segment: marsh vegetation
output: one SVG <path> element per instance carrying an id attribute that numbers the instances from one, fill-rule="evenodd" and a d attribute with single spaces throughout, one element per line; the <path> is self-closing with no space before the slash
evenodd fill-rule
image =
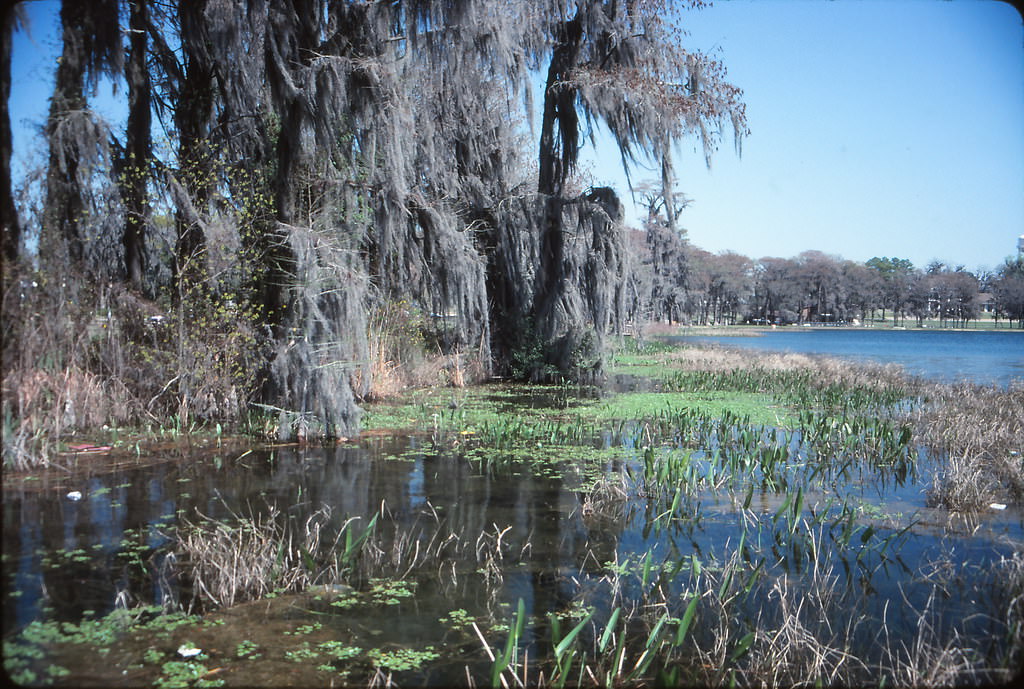
<path id="1" fill-rule="evenodd" d="M 138 468 L 95 472 L 81 502 L 69 502 L 64 478 L 6 481 L 5 573 L 8 599 L 6 668 L 26 683 L 104 683 L 118 677 L 170 686 L 307 684 L 521 686 L 833 684 L 956 685 L 1007 681 L 1020 663 L 1024 569 L 1020 474 L 1021 390 L 943 385 L 906 377 L 895 367 L 853 365 L 825 358 L 627 342 L 614 355 L 612 388 L 506 385 L 421 388 L 367 407 L 361 438 L 330 447 L 273 446 L 247 449 L 211 441 L 185 462 L 156 463 L 139 454 Z M 63 600 L 67 576 L 85 582 L 82 593 Z M 71 543 L 59 534 L 88 525 L 95 530 Z"/>
<path id="2" fill-rule="evenodd" d="M 2 371 L 4 670 L 19 684 L 473 686 L 755 684 L 954 684 L 1004 681 L 1022 660 L 1022 389 L 934 385 L 889 368 L 792 355 L 767 356 L 644 341 L 644 324 L 866 320 L 875 315 L 963 324 L 978 317 L 976 277 L 938 263 L 926 276 L 899 258 L 857 264 L 814 252 L 758 263 L 736 254 L 711 255 L 686 243 L 672 157 L 682 143 L 698 143 L 706 161 L 726 139 L 738 146 L 748 133 L 743 94 L 716 59 L 682 46 L 690 2 L 591 0 L 328 2 L 324 0 L 65 0 L 0 8 L 0 224 Z M 14 36 L 27 29 L 27 7 L 49 11 L 58 55 L 37 157 L 12 180 L 8 109 Z M 635 233 L 625 226 L 620 192 L 598 184 L 578 164 L 587 135 L 604 126 L 627 170 L 653 169 L 656 179 L 636 182 L 648 214 Z M 990 279 L 998 316 L 1020 323 L 1024 269 L 1018 260 Z M 95 110 L 96 93 L 124 84 L 128 98 L 121 122 L 106 122 Z"/>

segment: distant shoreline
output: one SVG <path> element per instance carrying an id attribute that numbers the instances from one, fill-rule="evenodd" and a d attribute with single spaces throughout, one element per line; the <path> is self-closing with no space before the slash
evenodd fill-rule
<path id="1" fill-rule="evenodd" d="M 783 325 L 776 327 L 757 325 L 679 326 L 675 332 L 659 332 L 652 336 L 696 336 L 719 337 L 758 337 L 768 333 L 784 330 L 788 332 L 844 330 L 869 331 L 923 331 L 946 332 L 975 332 L 1024 333 L 1024 329 L 1010 325 L 997 327 L 990 321 L 975 326 L 963 327 L 941 327 L 937 325 L 926 324 L 922 326 L 912 325 L 902 326 L 880 325 L 831 325 L 827 324 Z"/>

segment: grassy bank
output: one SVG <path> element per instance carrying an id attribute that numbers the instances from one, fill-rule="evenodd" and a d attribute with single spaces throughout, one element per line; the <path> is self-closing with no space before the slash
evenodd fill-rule
<path id="1" fill-rule="evenodd" d="M 886 414 L 897 408 L 903 418 L 914 427 L 914 442 L 931 448 L 940 459 L 940 467 L 930 492 L 935 503 L 959 511 L 976 511 L 994 503 L 1020 503 L 1024 496 L 1024 384 L 1016 383 L 1006 388 L 962 383 L 955 385 L 929 382 L 905 376 L 899 366 L 848 362 L 833 358 L 793 353 L 761 353 L 707 346 L 674 347 L 653 341 L 640 349 L 628 342 L 613 359 L 613 372 L 658 378 L 671 389 L 690 391 L 701 386 L 724 393 L 764 394 L 764 398 L 793 409 L 813 404 L 816 398 L 828 398 L 836 405 L 861 397 Z M 785 427 L 787 416 L 779 416 L 781 424 Z"/>

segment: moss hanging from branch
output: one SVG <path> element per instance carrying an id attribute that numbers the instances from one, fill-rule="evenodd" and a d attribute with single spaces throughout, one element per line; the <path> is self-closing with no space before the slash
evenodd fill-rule
<path id="1" fill-rule="evenodd" d="M 287 314 L 283 320 L 285 337 L 276 342 L 271 368 L 271 398 L 279 413 L 278 435 L 283 439 L 325 437 L 334 437 L 354 433 L 358 428 L 360 411 L 356 405 L 352 385 L 353 375 L 366 363 L 365 330 L 365 308 L 367 284 L 356 253 L 339 241 L 309 228 L 282 226 L 279 232 L 287 238 L 289 250 L 294 257 L 295 274 L 291 276 Z"/>
<path id="2" fill-rule="evenodd" d="M 746 132 L 742 103 L 718 64 L 679 48 L 672 4 L 661 0 L 510 0 L 401 0 L 386 3 L 267 0 L 142 3 L 153 16 L 128 13 L 137 69 L 146 53 L 155 114 L 178 141 L 168 159 L 137 167 L 143 177 L 121 200 L 106 168 L 108 135 L 89 115 L 83 87 L 118 60 L 124 46 L 116 20 L 98 27 L 73 1 L 61 4 L 67 35 L 47 128 L 51 157 L 47 193 L 51 256 L 96 257 L 97 271 L 124 274 L 124 212 L 143 219 L 152 190 L 153 213 L 176 218 L 173 231 L 146 224 L 154 239 L 141 262 L 141 240 L 129 257 L 132 280 L 174 286 L 181 315 L 203 300 L 230 305 L 240 300 L 254 319 L 264 359 L 245 388 L 262 391 L 248 400 L 278 411 L 280 437 L 344 435 L 355 430 L 368 387 L 367 315 L 395 302 L 423 315 L 424 342 L 446 355 L 474 355 L 480 371 L 542 379 L 599 374 L 604 338 L 622 328 L 630 282 L 620 200 L 610 188 L 581 192 L 574 168 L 584 139 L 580 127 L 598 121 L 609 126 L 626 165 L 647 157 L 660 164 L 663 197 L 672 198 L 671 148 L 686 137 L 699 137 L 709 156 L 729 122 L 738 138 Z M 546 73 L 539 137 L 530 129 L 535 74 Z M 90 206 L 88 236 L 100 239 L 85 245 L 81 211 Z M 117 0 L 104 0 L 95 6 L 109 12 Z"/>

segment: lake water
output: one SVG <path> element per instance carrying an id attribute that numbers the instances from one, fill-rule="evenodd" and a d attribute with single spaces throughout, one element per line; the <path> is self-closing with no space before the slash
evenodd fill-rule
<path id="1" fill-rule="evenodd" d="M 572 405 L 547 408 L 557 396 L 521 394 L 515 389 L 469 390 L 459 410 L 499 400 L 498 433 L 463 425 L 447 405 L 422 404 L 420 416 L 434 419 L 434 432 L 368 433 L 352 443 L 326 448 L 220 446 L 211 441 L 172 445 L 151 456 L 125 457 L 109 466 L 86 457 L 78 471 L 5 482 L 3 498 L 3 627 L 6 641 L 33 620 L 79 621 L 104 615 L 121 603 L 190 607 L 195 593 L 174 534 L 207 517 L 234 524 L 240 516 L 274 515 L 286 528 L 297 528 L 329 507 L 328 535 L 354 517 L 358 526 L 379 518 L 359 569 L 349 581 L 359 592 L 344 599 L 295 592 L 210 613 L 210 623 L 167 633 L 121 635 L 108 656 L 89 644 L 22 646 L 26 668 L 42 673 L 52 662 L 74 673 L 64 682 L 102 685 L 128 675 L 140 686 L 181 667 L 175 648 L 195 645 L 211 654 L 204 666 L 232 685 L 365 685 L 376 669 L 418 653 L 431 660 L 394 674 L 399 686 L 446 686 L 487 683 L 492 664 L 470 619 L 499 651 L 519 604 L 527 619 L 519 649 L 550 672 L 553 642 L 590 614 L 595 625 L 582 631 L 579 646 L 594 658 L 600 632 L 619 620 L 615 639 L 631 664 L 653 643 L 666 673 L 675 665 L 708 682 L 702 668 L 737 666 L 754 630 L 769 631 L 748 652 L 771 661 L 769 640 L 793 609 L 808 611 L 789 623 L 826 641 L 838 632 L 829 621 L 843 619 L 843 645 L 870 667 L 887 662 L 883 639 L 911 645 L 924 624 L 942 644 L 956 637 L 982 652 L 998 653 L 1004 635 L 997 623 L 1005 606 L 996 564 L 1022 547 L 1024 516 L 1017 507 L 961 518 L 927 505 L 924 492 L 934 468 L 930 457 L 881 433 L 885 420 L 872 415 L 853 442 L 829 419 L 786 430 L 745 425 L 741 420 L 694 416 L 679 408 L 679 396 L 664 392 L 665 412 L 655 420 L 595 423 L 574 434 Z M 693 646 L 674 643 L 690 601 L 701 603 L 690 636 L 705 649 L 728 634 L 729 661 L 693 657 Z M 867 668 L 853 683 L 878 683 Z M 513 437 L 516 428 L 538 434 Z"/>
<path id="2" fill-rule="evenodd" d="M 856 360 L 900 364 L 909 373 L 945 382 L 967 381 L 1005 386 L 1011 381 L 1024 379 L 1024 332 L 996 331 L 945 331 L 880 329 L 808 328 L 791 327 L 775 330 L 766 330 L 758 337 L 712 337 L 694 336 L 672 337 L 670 341 L 693 342 L 710 342 L 765 351 L 821 354 Z"/>

